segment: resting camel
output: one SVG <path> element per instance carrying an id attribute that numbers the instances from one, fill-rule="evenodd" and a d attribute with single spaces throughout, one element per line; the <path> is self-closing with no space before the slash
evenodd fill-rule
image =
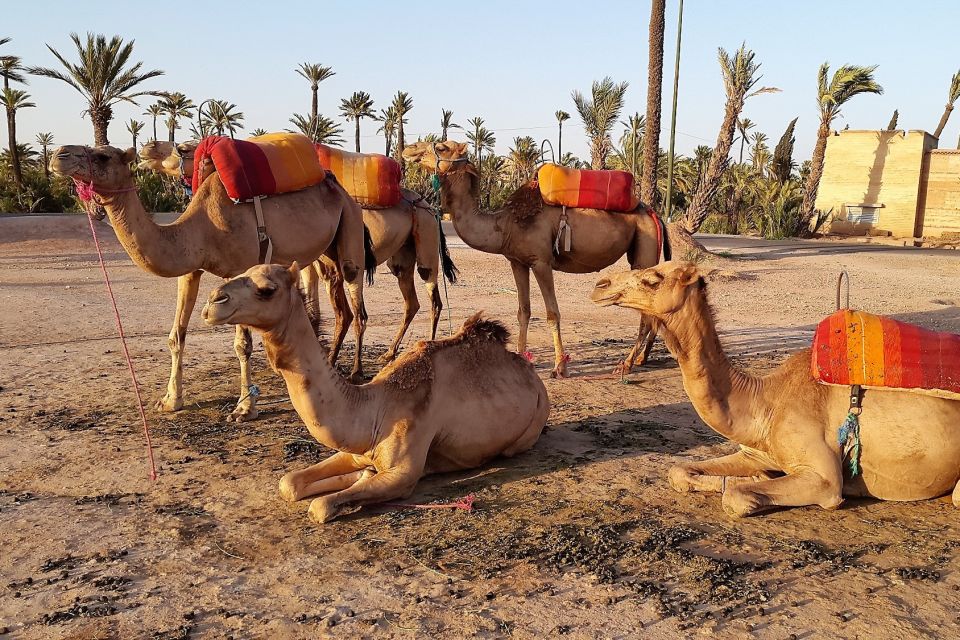
<path id="1" fill-rule="evenodd" d="M 442 210 L 451 213 L 458 235 L 466 244 L 481 251 L 503 255 L 509 260 L 516 284 L 519 301 L 519 321 L 518 352 L 525 353 L 530 315 L 530 270 L 534 273 L 543 297 L 554 341 L 555 361 L 552 377 L 566 377 L 568 357 L 564 351 L 560 330 L 560 314 L 555 292 L 553 272 L 586 273 L 598 271 L 614 263 L 626 254 L 632 269 L 655 265 L 659 260 L 660 249 L 656 222 L 646 213 L 615 213 L 603 210 L 567 208 L 568 223 L 572 231 L 572 250 L 555 253 L 554 246 L 562 216 L 562 207 L 543 205 L 541 211 L 529 216 L 530 204 L 522 205 L 515 194 L 503 209 L 490 213 L 480 212 L 478 196 L 479 179 L 477 170 L 466 157 L 467 144 L 448 141 L 438 143 L 418 142 L 403 149 L 404 160 L 419 163 L 440 177 Z M 654 325 L 641 317 L 641 329 L 635 347 L 619 368 L 628 372 L 639 355 L 641 365 L 649 353 L 656 334 Z M 535 209 L 542 207 L 538 192 L 529 195 L 536 200 Z"/>
<path id="2" fill-rule="evenodd" d="M 378 359 L 382 363 L 391 362 L 396 356 L 401 342 L 420 307 L 414 284 L 414 269 L 424 282 L 431 305 L 431 339 L 435 339 L 438 324 L 443 306 L 437 285 L 441 267 L 450 283 L 456 282 L 457 270 L 449 254 L 441 230 L 432 210 L 421 203 L 422 198 L 412 191 L 402 189 L 402 201 L 393 207 L 380 209 L 363 209 L 363 221 L 370 233 L 376 265 L 385 263 L 396 277 L 404 303 L 404 315 L 399 328 L 388 350 Z M 310 305 L 314 305 L 314 313 L 318 313 L 317 277 L 324 282 L 334 310 L 335 326 L 330 362 L 335 362 L 353 315 L 350 309 L 343 302 L 342 284 L 336 264 L 324 255 L 320 260 L 302 271 Z M 190 143 L 148 142 L 140 151 L 141 167 L 164 173 L 176 178 L 192 174 L 192 149 Z"/>
<path id="3" fill-rule="evenodd" d="M 297 290 L 298 270 L 296 263 L 288 269 L 274 265 L 259 265 L 212 291 L 202 314 L 208 324 L 240 323 L 261 330 L 268 360 L 285 380 L 292 404 L 315 439 L 338 452 L 316 465 L 286 474 L 280 482 L 280 494 L 291 502 L 314 496 L 308 515 L 320 524 L 360 505 L 408 497 L 423 475 L 478 467 L 498 455 L 511 456 L 529 449 L 537 441 L 549 414 L 549 400 L 543 384 L 530 364 L 504 348 L 509 334 L 500 323 L 472 316 L 455 337 L 417 344 L 384 369 L 370 383 L 357 387 L 340 377 L 329 364 Z"/>
<path id="4" fill-rule="evenodd" d="M 599 280 L 591 299 L 601 306 L 615 305 L 639 310 L 660 320 L 660 334 L 679 364 L 685 389 L 701 418 L 716 432 L 740 445 L 739 452 L 711 460 L 674 466 L 669 473 L 670 484 L 678 491 L 721 492 L 723 509 L 732 516 L 747 516 L 778 506 L 818 505 L 829 510 L 838 507 L 845 496 L 907 501 L 934 498 L 953 491 L 953 503 L 960 508 L 960 402 L 899 390 L 871 389 L 865 393 L 861 416 L 861 473 L 852 478 L 845 470 L 837 432 L 849 412 L 850 392 L 848 387 L 821 385 L 812 378 L 810 348 L 794 354 L 772 373 L 760 378 L 733 368 L 719 343 L 704 279 L 693 264 L 669 262 L 643 271 L 616 274 Z"/>
<path id="5" fill-rule="evenodd" d="M 183 406 L 182 359 L 187 327 L 196 302 L 201 274 L 206 271 L 225 278 L 237 275 L 258 262 L 260 252 L 256 220 L 252 203 L 233 204 L 216 174 L 203 182 L 184 213 L 171 225 L 157 225 L 141 206 L 130 165 L 137 157 L 134 148 L 124 151 L 111 147 L 62 146 L 54 152 L 49 165 L 54 172 L 92 185 L 96 199 L 105 209 L 120 242 L 136 265 L 154 275 L 178 278 L 178 295 L 174 323 L 168 340 L 173 364 L 166 395 L 156 403 L 157 410 L 176 411 Z M 355 307 L 363 310 L 364 231 L 359 208 L 334 179 L 328 179 L 312 188 L 267 198 L 262 202 L 264 219 L 274 247 L 273 260 L 311 262 L 325 252 L 339 262 Z M 234 345 L 240 364 L 240 400 L 228 419 L 238 422 L 257 418 L 256 399 L 249 370 L 252 342 L 250 330 L 238 325 Z M 359 343 L 353 373 L 362 376 Z M 366 312 L 358 315 L 358 322 L 365 322 Z"/>

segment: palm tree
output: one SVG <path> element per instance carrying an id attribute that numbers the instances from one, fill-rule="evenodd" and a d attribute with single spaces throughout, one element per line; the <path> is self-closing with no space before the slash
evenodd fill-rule
<path id="1" fill-rule="evenodd" d="M 944 112 L 933 135 L 937 138 L 939 138 L 954 108 L 954 104 L 960 96 L 960 70 L 952 76 L 950 85 L 948 91 L 948 97 Z"/>
<path id="2" fill-rule="evenodd" d="M 54 137 L 52 133 L 48 132 L 41 132 L 36 135 L 36 142 L 41 147 L 43 164 L 45 178 L 48 182 L 50 177 L 49 166 L 49 148 L 53 146 L 54 142 Z"/>
<path id="3" fill-rule="evenodd" d="M 20 73 L 23 70 L 21 58 L 17 56 L 7 55 L 5 56 L 0 56 L 0 74 L 3 78 L 3 88 L 9 88 L 11 82 L 18 82 L 22 84 L 27 84 L 24 74 Z"/>
<path id="4" fill-rule="evenodd" d="M 153 133 L 153 140 L 157 140 L 157 118 L 164 113 L 162 101 L 158 101 L 148 107 L 146 111 L 142 114 L 152 117 Z"/>
<path id="5" fill-rule="evenodd" d="M 590 99 L 586 98 L 576 89 L 571 95 L 583 123 L 590 145 L 592 169 L 606 169 L 606 159 L 612 146 L 610 132 L 617 121 L 624 102 L 624 97 L 629 83 L 623 82 L 616 85 L 609 76 L 600 81 L 593 81 Z"/>
<path id="6" fill-rule="evenodd" d="M 832 121 L 840 114 L 841 107 L 854 96 L 865 93 L 882 94 L 883 88 L 875 81 L 874 74 L 876 66 L 864 66 L 842 65 L 834 74 L 828 84 L 829 62 L 824 62 L 818 70 L 818 90 L 817 101 L 820 111 L 820 125 L 818 129 L 818 136 L 811 160 L 811 168 L 804 187 L 804 194 L 802 206 L 802 215 L 807 223 L 814 217 L 816 198 L 820 180 L 822 176 L 827 139 L 830 134 Z"/>
<path id="7" fill-rule="evenodd" d="M 648 60 L 648 87 L 642 161 L 643 172 L 640 181 L 640 199 L 653 207 L 657 198 L 656 182 L 659 148 L 662 93 L 663 58 L 665 27 L 665 0 L 652 0 L 649 27 Z"/>
<path id="8" fill-rule="evenodd" d="M 636 112 L 628 117 L 628 122 L 621 122 L 626 128 L 625 132 L 621 139 L 621 144 L 624 148 L 624 152 L 630 154 L 630 164 L 631 172 L 635 177 L 638 172 L 638 153 L 642 136 L 645 135 L 645 117 Z"/>
<path id="9" fill-rule="evenodd" d="M 243 128 L 242 122 L 244 118 L 244 113 L 235 110 L 238 106 L 223 100 L 210 100 L 210 105 L 206 114 L 201 114 L 201 132 L 205 135 L 213 130 L 218 135 L 222 136 L 226 129 L 233 138 L 234 130 Z"/>
<path id="10" fill-rule="evenodd" d="M 510 172 L 511 181 L 515 185 L 525 183 L 531 178 L 540 158 L 540 154 L 535 140 L 531 136 L 514 137 L 514 146 L 509 149 L 506 161 L 506 165 Z"/>
<path id="11" fill-rule="evenodd" d="M 192 112 L 195 107 L 194 103 L 181 92 L 174 92 L 166 95 L 161 102 L 162 112 L 168 116 L 167 123 L 169 138 L 169 142 L 175 142 L 175 137 L 174 133 L 177 128 L 180 128 L 178 123 L 181 118 L 188 118 L 192 116 Z"/>
<path id="12" fill-rule="evenodd" d="M 25 91 L 7 88 L 0 91 L 0 99 L 6 111 L 8 135 L 8 147 L 11 158 L 11 163 L 15 185 L 18 193 L 22 186 L 23 180 L 20 158 L 16 138 L 16 113 L 19 109 L 35 107 L 36 105 L 28 100 L 29 96 Z"/>
<path id="13" fill-rule="evenodd" d="M 757 74 L 761 63 L 755 62 L 755 52 L 747 50 L 744 43 L 732 56 L 721 47 L 718 51 L 718 57 L 723 76 L 725 90 L 727 97 L 724 117 L 707 171 L 692 197 L 684 217 L 684 225 L 687 231 L 694 233 L 699 229 L 709 212 L 709 207 L 728 162 L 728 157 L 739 118 L 746 99 L 756 95 L 780 91 L 770 86 L 752 90 L 762 76 Z"/>
<path id="14" fill-rule="evenodd" d="M 795 165 L 792 158 L 795 140 L 794 133 L 795 126 L 798 118 L 794 118 L 788 125 L 780 140 L 774 150 L 772 162 L 772 172 L 775 178 L 781 183 L 785 182 L 789 179 Z"/>
<path id="15" fill-rule="evenodd" d="M 741 118 L 743 119 L 738 119 L 737 126 L 740 136 L 741 145 L 740 150 L 739 163 L 743 163 L 744 146 L 750 132 L 757 124 L 748 118 Z"/>
<path id="16" fill-rule="evenodd" d="M 768 136 L 762 132 L 757 132 L 752 136 L 753 146 L 751 154 L 751 159 L 756 166 L 756 162 L 753 156 L 755 156 L 759 150 L 767 148 L 767 144 Z"/>
<path id="17" fill-rule="evenodd" d="M 312 96 L 310 116 L 315 122 L 318 118 L 318 89 L 319 83 L 335 75 L 331 67 L 324 66 L 319 64 L 305 62 L 300 64 L 296 72 L 309 82 Z"/>
<path id="18" fill-rule="evenodd" d="M 452 122 L 453 111 L 451 110 L 442 109 L 441 128 L 441 141 L 448 141 L 448 129 L 454 128 L 457 129 L 463 129 L 460 125 Z"/>
<path id="19" fill-rule="evenodd" d="M 899 114 L 898 109 L 895 109 L 887 126 L 885 130 L 892 131 L 897 129 Z"/>
<path id="20" fill-rule="evenodd" d="M 468 141 L 474 144 L 475 150 L 475 165 L 479 167 L 480 163 L 480 148 L 482 139 L 481 130 L 487 131 L 483 127 L 485 120 L 479 117 L 475 117 L 467 121 L 473 127 L 473 131 L 467 134 Z"/>
<path id="21" fill-rule="evenodd" d="M 137 147 L 137 140 L 140 132 L 145 125 L 134 118 L 131 118 L 126 124 L 126 130 L 132 135 L 132 145 L 135 150 Z"/>
<path id="22" fill-rule="evenodd" d="M 256 128 L 251 132 L 251 136 L 254 137 L 258 137 L 264 135 L 268 133 L 265 129 L 261 128 Z"/>
<path id="23" fill-rule="evenodd" d="M 120 36 L 115 36 L 108 42 L 104 35 L 88 33 L 85 44 L 75 32 L 71 36 L 80 60 L 79 64 L 71 63 L 48 43 L 47 47 L 67 72 L 43 67 L 32 67 L 27 71 L 31 74 L 60 80 L 71 86 L 84 96 L 88 103 L 87 112 L 90 116 L 94 126 L 95 145 L 108 145 L 108 126 L 113 116 L 113 106 L 116 102 L 123 101 L 135 104 L 134 98 L 144 95 L 162 96 L 158 91 L 131 91 L 138 85 L 149 79 L 164 74 L 161 70 L 141 71 L 142 62 L 137 62 L 128 67 L 134 44 L 133 40 L 125 44 Z"/>
<path id="24" fill-rule="evenodd" d="M 404 126 L 407 122 L 407 113 L 413 109 L 413 102 L 411 97 L 406 92 L 398 91 L 393 100 L 392 105 L 396 113 L 397 123 L 397 151 L 398 159 L 403 167 L 402 151 L 405 146 Z"/>
<path id="25" fill-rule="evenodd" d="M 310 138 L 313 142 L 333 146 L 338 146 L 342 145 L 344 141 L 341 135 L 342 131 L 342 127 L 331 119 L 321 114 L 316 120 L 311 120 L 300 114 L 294 114 L 290 121 L 298 129 L 296 130 Z"/>
<path id="26" fill-rule="evenodd" d="M 385 137 L 385 155 L 390 157 L 394 137 L 397 127 L 397 118 L 396 111 L 392 105 L 385 109 L 382 109 L 378 118 L 383 124 L 378 129 L 378 133 L 383 133 Z"/>
<path id="27" fill-rule="evenodd" d="M 373 108 L 373 101 L 371 97 L 368 93 L 361 91 L 353 93 L 350 98 L 342 99 L 340 109 L 343 116 L 348 120 L 354 120 L 355 124 L 355 151 L 359 154 L 361 150 L 360 143 L 360 121 L 363 117 L 376 119 L 376 114 Z"/>
<path id="28" fill-rule="evenodd" d="M 563 156 L 562 149 L 562 127 L 564 122 L 570 119 L 570 114 L 562 110 L 557 110 L 555 113 L 555 117 L 558 122 L 558 136 L 557 157 L 562 160 Z"/>

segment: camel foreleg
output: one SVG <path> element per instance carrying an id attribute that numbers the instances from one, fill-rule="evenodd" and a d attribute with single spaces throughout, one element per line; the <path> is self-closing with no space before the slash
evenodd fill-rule
<path id="1" fill-rule="evenodd" d="M 416 292 L 413 275 L 413 267 L 412 263 L 404 264 L 394 263 L 390 265 L 397 278 L 399 287 L 404 303 L 404 315 L 399 328 L 387 352 L 378 359 L 381 364 L 385 364 L 393 360 L 396 356 L 403 338 L 420 307 Z"/>
<path id="2" fill-rule="evenodd" d="M 342 490 L 350 486 L 359 479 L 367 464 L 359 460 L 353 455 L 345 452 L 337 452 L 321 462 L 302 470 L 290 472 L 283 476 L 279 484 L 279 492 L 286 501 L 297 501 L 312 496 Z"/>
<path id="3" fill-rule="evenodd" d="M 513 260 L 510 261 L 517 289 L 518 301 L 518 314 L 519 332 L 517 340 L 517 349 L 518 353 L 525 354 L 527 347 L 527 340 L 529 323 L 531 315 L 530 290 L 530 278 L 529 267 Z"/>
<path id="4" fill-rule="evenodd" d="M 167 389 L 165 396 L 155 403 L 155 409 L 159 411 L 171 412 L 181 409 L 183 404 L 182 377 L 182 360 L 187 329 L 197 299 L 200 280 L 203 272 L 198 270 L 179 277 L 177 281 L 178 288 L 177 295 L 177 302 L 174 321 L 168 340 L 168 344 L 171 355 L 171 371 Z"/>
<path id="5" fill-rule="evenodd" d="M 748 481 L 759 481 L 773 477 L 769 472 L 769 465 L 741 449 L 736 453 L 705 461 L 679 464 L 670 468 L 668 476 L 671 487 L 678 492 L 709 492 L 722 493 L 725 488 Z"/>
<path id="6" fill-rule="evenodd" d="M 555 366 L 550 376 L 554 378 L 566 378 L 568 373 L 567 368 L 568 355 L 564 352 L 560 328 L 561 318 L 555 291 L 553 272 L 551 265 L 542 263 L 538 263 L 532 268 L 542 294 L 546 308 L 547 320 L 552 332 L 555 352 Z"/>
<path id="7" fill-rule="evenodd" d="M 634 366 L 641 366 L 646 363 L 654 345 L 658 330 L 657 321 L 653 318 L 647 316 L 641 315 L 641 320 L 639 328 L 637 340 L 631 350 L 626 357 L 614 370 L 614 374 L 624 375 L 631 372 Z"/>
<path id="8" fill-rule="evenodd" d="M 330 521 L 343 513 L 351 511 L 365 504 L 379 503 L 395 499 L 405 498 L 412 494 L 422 474 L 423 464 L 418 467 L 407 466 L 392 468 L 372 474 L 363 474 L 359 480 L 344 490 L 322 496 L 313 500 L 309 508 L 309 518 L 320 524 Z"/>
<path id="9" fill-rule="evenodd" d="M 838 462 L 835 469 L 819 472 L 810 466 L 781 477 L 755 482 L 747 482 L 733 486 L 728 485 L 722 499 L 723 508 L 730 516 L 739 517 L 753 515 L 780 506 L 798 506 L 817 505 L 826 509 L 836 509 L 843 501 L 842 494 L 843 480 Z"/>
<path id="10" fill-rule="evenodd" d="M 240 363 L 240 394 L 236 407 L 227 418 L 228 422 L 241 422 L 255 420 L 259 414 L 256 404 L 259 392 L 253 383 L 250 373 L 250 360 L 252 353 L 253 342 L 250 328 L 237 324 L 234 343 L 234 348 Z"/>
<path id="11" fill-rule="evenodd" d="M 346 279 L 346 285 L 354 315 L 353 322 L 356 345 L 353 367 L 350 376 L 351 382 L 358 384 L 364 381 L 363 367 L 362 362 L 363 340 L 368 318 L 363 297 L 363 271 L 358 269 L 353 279 Z"/>

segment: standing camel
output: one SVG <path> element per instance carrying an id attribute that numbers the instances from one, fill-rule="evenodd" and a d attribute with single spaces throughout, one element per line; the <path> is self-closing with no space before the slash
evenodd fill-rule
<path id="1" fill-rule="evenodd" d="M 457 270 L 448 252 L 442 231 L 432 209 L 421 203 L 422 198 L 412 191 L 402 190 L 402 199 L 396 206 L 378 209 L 363 209 L 363 220 L 370 234 L 376 265 L 385 263 L 398 280 L 398 286 L 404 301 L 404 315 L 396 335 L 387 352 L 380 357 L 380 363 L 388 363 L 396 357 L 401 342 L 420 307 L 414 284 L 414 269 L 424 282 L 431 305 L 431 340 L 436 338 L 437 328 L 443 306 L 437 285 L 441 267 L 447 279 L 452 283 L 456 282 Z M 351 309 L 346 305 L 337 264 L 325 256 L 321 256 L 319 260 L 301 271 L 309 302 L 318 314 L 318 280 L 324 282 L 334 312 L 335 326 L 330 354 L 331 363 L 335 363 L 353 316 Z M 176 145 L 163 141 L 146 143 L 140 151 L 140 167 L 160 172 L 177 178 L 192 174 L 192 147 L 187 143 Z"/>
<path id="2" fill-rule="evenodd" d="M 90 185 L 96 201 L 105 208 L 118 239 L 136 265 L 154 275 L 178 278 L 178 295 L 174 323 L 169 338 L 172 366 L 166 395 L 154 405 L 161 411 L 177 411 L 183 406 L 182 359 L 187 327 L 196 302 L 201 274 L 206 271 L 224 278 L 233 277 L 259 262 L 260 246 L 253 203 L 235 204 L 229 197 L 217 174 L 204 181 L 185 211 L 172 225 L 157 225 L 141 205 L 130 166 L 137 158 L 135 150 L 109 147 L 63 146 L 54 151 L 50 164 L 52 171 Z M 265 224 L 273 244 L 273 260 L 288 263 L 298 259 L 309 264 L 324 252 L 340 265 L 355 308 L 359 309 L 357 323 L 365 322 L 366 314 L 363 304 L 364 232 L 360 209 L 336 181 L 329 178 L 311 188 L 263 199 L 262 206 Z M 238 325 L 234 345 L 240 364 L 240 400 L 228 419 L 239 422 L 257 418 L 256 393 L 248 370 L 253 341 L 249 330 Z M 359 343 L 354 364 L 354 376 L 362 376 Z"/>
<path id="3" fill-rule="evenodd" d="M 859 419 L 862 448 L 858 463 L 862 473 L 844 473 L 845 453 L 838 441 L 838 430 L 850 411 L 851 388 L 820 384 L 812 377 L 810 348 L 796 353 L 770 374 L 760 378 L 732 367 L 720 344 L 706 292 L 707 285 L 694 264 L 668 262 L 647 270 L 615 274 L 598 281 L 591 299 L 600 306 L 615 305 L 635 309 L 659 319 L 661 336 L 680 366 L 684 387 L 700 417 L 714 431 L 740 445 L 739 452 L 711 460 L 674 466 L 669 473 L 670 485 L 679 492 L 700 491 L 721 493 L 723 509 L 732 516 L 748 516 L 779 506 L 817 505 L 829 509 L 839 507 L 844 496 L 873 497 L 885 500 L 910 501 L 937 497 L 951 492 L 954 505 L 960 507 L 960 402 L 896 389 L 871 388 L 865 394 Z"/>
<path id="4" fill-rule="evenodd" d="M 568 356 L 564 352 L 560 330 L 560 314 L 555 292 L 553 272 L 580 273 L 596 272 L 614 263 L 626 254 L 632 269 L 654 266 L 659 260 L 660 244 L 657 221 L 642 208 L 628 214 L 592 209 L 568 208 L 566 212 L 572 235 L 572 249 L 556 253 L 555 245 L 563 214 L 562 208 L 542 204 L 539 193 L 523 193 L 532 190 L 529 186 L 522 187 L 501 210 L 487 214 L 479 210 L 479 180 L 477 170 L 467 158 L 467 144 L 449 141 L 439 143 L 418 142 L 403 149 L 404 160 L 419 163 L 440 177 L 442 210 L 451 213 L 455 229 L 462 240 L 471 247 L 485 252 L 503 255 L 509 260 L 516 283 L 519 301 L 519 321 L 518 352 L 525 353 L 530 315 L 530 270 L 534 273 L 543 297 L 554 341 L 555 361 L 552 377 L 566 377 Z M 643 317 L 637 343 L 620 368 L 628 372 L 639 354 L 641 364 L 646 359 L 656 334 L 655 324 Z M 532 215 L 529 210 L 542 208 Z M 662 242 L 666 252 L 669 243 Z"/>

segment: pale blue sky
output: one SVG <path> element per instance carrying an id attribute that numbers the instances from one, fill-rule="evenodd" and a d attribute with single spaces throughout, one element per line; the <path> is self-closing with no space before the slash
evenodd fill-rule
<path id="1" fill-rule="evenodd" d="M 14 38 L 0 52 L 21 55 L 27 65 L 56 66 L 46 42 L 73 58 L 68 32 L 94 31 L 136 39 L 135 58 L 167 74 L 144 84 L 146 88 L 183 91 L 197 102 L 212 96 L 236 103 L 246 116 L 246 128 L 285 129 L 290 113 L 309 111 L 309 86 L 293 70 L 301 60 L 331 65 L 338 74 L 320 86 L 320 112 L 339 119 L 338 102 L 358 89 L 372 94 L 378 110 L 401 88 L 414 97 L 407 137 L 437 131 L 441 108 L 453 109 L 458 124 L 479 114 L 496 133 L 500 153 L 519 135 L 556 138 L 555 110 L 561 108 L 575 115 L 565 126 L 564 147 L 585 158 L 587 150 L 569 93 L 607 75 L 630 84 L 624 114 L 645 110 L 649 3 L 644 1 L 580 1 L 376 2 L 359 0 L 316 2 L 196 2 L 170 3 L 106 0 L 85 3 L 9 0 L 0 34 Z M 805 2 L 686 0 L 677 147 L 687 155 L 699 144 L 714 145 L 725 99 L 716 58 L 717 46 L 733 50 L 744 40 L 762 62 L 763 84 L 778 86 L 783 93 L 754 97 L 743 111 L 776 143 L 789 119 L 798 116 L 796 157 L 807 158 L 812 148 L 816 129 L 815 78 L 820 62 L 878 64 L 877 77 L 886 94 L 855 98 L 845 109 L 837 127 L 881 128 L 898 107 L 901 128 L 933 130 L 941 115 L 951 74 L 960 68 L 960 2 L 944 0 L 885 1 L 849 0 L 809 0 Z M 91 141 L 93 127 L 79 115 L 85 106 L 79 94 L 61 82 L 33 77 L 27 89 L 39 107 L 21 111 L 18 118 L 19 139 L 31 142 L 38 131 L 52 131 L 60 144 Z M 677 0 L 668 0 L 663 147 L 667 147 Z M 123 122 L 136 115 L 141 121 L 148 98 L 138 106 L 119 104 L 109 133 L 112 144 L 129 145 Z M 374 122 L 363 122 L 363 150 L 383 152 L 383 143 Z M 954 146 L 960 133 L 960 113 L 946 128 L 942 146 Z M 344 125 L 348 148 L 352 145 L 352 125 Z"/>

